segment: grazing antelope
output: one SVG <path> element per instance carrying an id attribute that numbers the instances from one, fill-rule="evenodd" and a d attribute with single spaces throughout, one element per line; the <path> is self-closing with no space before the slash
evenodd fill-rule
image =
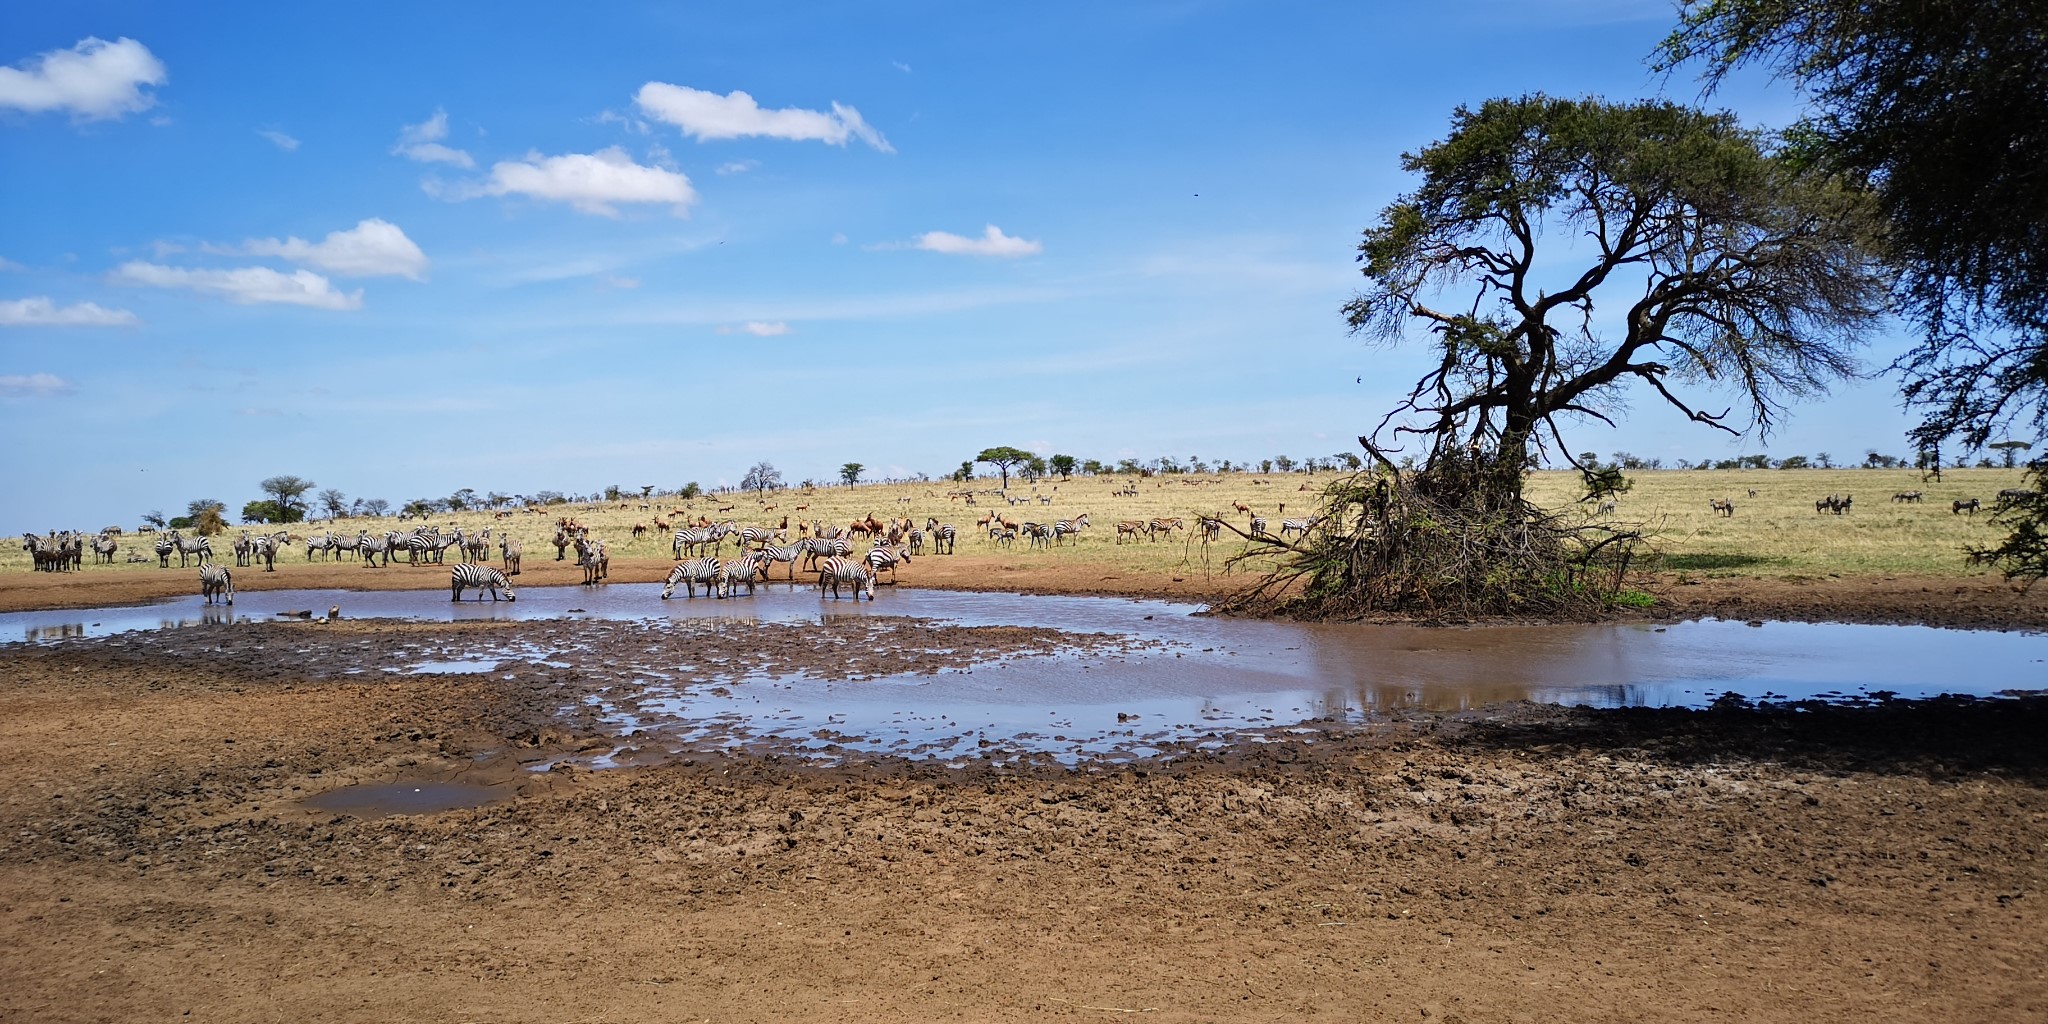
<path id="1" fill-rule="evenodd" d="M 1735 507 L 1732 499 L 1716 498 L 1710 500 L 1710 507 L 1714 512 L 1726 517 L 1733 517 Z"/>

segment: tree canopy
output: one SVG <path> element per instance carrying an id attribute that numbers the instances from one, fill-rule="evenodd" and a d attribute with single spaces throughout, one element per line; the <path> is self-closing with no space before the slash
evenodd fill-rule
<path id="1" fill-rule="evenodd" d="M 276 505 L 278 517 L 275 521 L 283 524 L 303 520 L 306 504 L 301 499 L 303 495 L 317 486 L 314 482 L 291 475 L 282 475 L 267 478 L 259 483 L 259 489 L 271 496 Z"/>
<path id="2" fill-rule="evenodd" d="M 849 462 L 842 465 L 839 471 L 841 480 L 850 487 L 857 483 L 865 467 L 862 463 L 855 462 Z"/>
<path id="3" fill-rule="evenodd" d="M 1354 332 L 1392 342 L 1418 324 L 1432 333 L 1439 360 L 1385 421 L 1397 434 L 1424 434 L 1436 449 L 1456 443 L 1498 453 L 1511 484 L 1499 492 L 1516 499 L 1531 450 L 1548 438 L 1569 458 L 1559 432 L 1559 418 L 1577 414 L 1611 423 L 1627 382 L 1640 382 L 1693 421 L 1739 434 L 1729 408 L 1716 413 L 1680 393 L 1679 384 L 1703 383 L 1731 392 L 1755 428 L 1767 432 L 1789 399 L 1812 394 L 1855 367 L 1852 352 L 1877 319 L 1888 283 L 1865 248 L 1869 223 L 1858 194 L 1773 152 L 1732 118 L 1661 101 L 1621 104 L 1530 95 L 1456 110 L 1448 138 L 1402 159 L 1423 183 L 1385 209 L 1358 249 L 1368 287 L 1343 310 Z M 1595 318 L 1595 298 L 1611 295 L 1621 316 Z M 1538 254 L 1539 242 L 1576 237 L 1559 255 Z M 1555 278 L 1544 270 L 1562 261 L 1576 268 Z M 1384 460 L 1385 447 L 1368 436 L 1360 441 Z"/>
<path id="4" fill-rule="evenodd" d="M 752 466 L 742 478 L 741 489 L 762 492 L 782 485 L 782 475 L 773 465 L 765 461 L 761 461 Z"/>
<path id="5" fill-rule="evenodd" d="M 1009 469 L 1014 465 L 1027 464 L 1036 457 L 1033 453 L 1011 446 L 984 448 L 975 458 L 973 462 L 986 463 L 999 467 L 1002 478 L 1002 486 L 1006 489 Z"/>

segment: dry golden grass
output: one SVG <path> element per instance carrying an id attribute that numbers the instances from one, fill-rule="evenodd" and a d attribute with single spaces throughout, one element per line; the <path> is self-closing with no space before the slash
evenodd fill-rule
<path id="1" fill-rule="evenodd" d="M 455 513 L 430 519 L 439 526 L 510 533 L 524 541 L 528 563 L 553 559 L 552 524 L 557 517 L 572 516 L 608 543 L 615 559 L 668 558 L 669 535 L 653 529 L 636 541 L 630 529 L 660 517 L 680 526 L 699 517 L 768 526 L 805 519 L 841 524 L 871 513 L 881 519 L 907 515 L 921 526 L 931 516 L 960 530 L 960 551 L 996 551 L 973 521 L 991 509 L 1018 521 L 1046 522 L 1090 513 L 1093 528 L 1059 549 L 1031 550 L 1020 538 L 1003 563 L 1017 568 L 1075 559 L 1102 566 L 1107 571 L 1218 570 L 1246 545 L 1229 533 L 1220 544 L 1204 546 L 1177 532 L 1170 541 L 1116 544 L 1116 520 L 1180 516 L 1191 526 L 1199 513 L 1218 513 L 1242 528 L 1247 518 L 1232 507 L 1241 502 L 1278 524 L 1283 515 L 1310 515 L 1318 488 L 1332 476 L 1224 474 L 1140 479 L 1135 497 L 1113 496 L 1127 478 L 1102 477 L 1024 484 L 1013 479 L 1009 494 L 1026 502 L 1005 504 L 993 481 L 975 481 L 977 506 L 947 497 L 960 487 L 947 483 L 876 485 L 710 496 L 684 502 L 657 494 L 643 510 L 639 501 L 549 506 L 538 514 L 521 511 L 501 520 L 486 512 Z M 1962 561 L 1965 544 L 1992 542 L 1999 534 L 1985 516 L 1951 515 L 1949 501 L 1977 497 L 1989 504 L 1999 489 L 2022 485 L 2016 470 L 1951 470 L 1941 483 L 1922 483 L 1913 471 L 1828 470 L 1758 471 L 1641 471 L 1608 522 L 1643 524 L 1672 568 L 1700 572 L 1774 576 L 1823 573 L 1887 573 L 1978 574 Z M 1532 499 L 1549 507 L 1574 507 L 1591 516 L 1592 505 L 1573 503 L 1579 492 L 1575 473 L 1535 473 L 1528 490 Z M 413 526 L 389 517 L 292 525 L 290 533 L 381 531 Z M 1855 495 L 1855 509 L 1848 515 L 1815 514 L 1813 501 L 1830 493 Z M 30 561 L 17 542 L 0 549 L 0 571 L 29 571 Z M 144 563 L 86 566 L 88 572 L 159 571 L 154 556 Z M 131 533 L 121 538 L 122 552 L 149 553 L 149 538 Z M 1922 504 L 1893 504 L 1892 492 L 1921 489 L 1927 496 Z M 1733 499 L 1736 516 L 1720 518 L 1707 505 L 1711 498 Z M 214 540 L 218 559 L 229 560 L 236 528 Z M 279 564 L 305 562 L 303 544 L 297 544 Z"/>

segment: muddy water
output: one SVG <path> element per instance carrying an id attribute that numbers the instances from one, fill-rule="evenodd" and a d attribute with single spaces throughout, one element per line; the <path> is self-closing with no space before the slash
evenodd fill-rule
<path id="1" fill-rule="evenodd" d="M 615 751 L 580 762 L 601 766 L 661 758 L 679 751 L 766 745 L 828 758 L 851 749 L 947 759 L 1028 754 L 1067 758 L 1147 757 L 1169 744 L 1224 742 L 1240 734 L 1383 717 L 1406 709 L 1453 710 L 1513 699 L 1588 705 L 1703 706 L 1731 691 L 1752 699 L 1865 699 L 1885 693 L 1916 697 L 2048 686 L 2048 636 L 1908 627 L 1707 621 L 1678 624 L 1445 628 L 1292 624 L 1202 617 L 1192 605 L 1131 600 L 882 589 L 879 602 L 824 601 L 811 589 L 770 586 L 753 597 L 660 600 L 653 585 L 524 589 L 516 603 L 451 602 L 436 592 L 265 591 L 243 594 L 234 609 L 207 608 L 195 598 L 144 607 L 0 615 L 0 636 L 35 641 L 214 622 L 270 621 L 280 612 L 341 607 L 345 616 L 440 621 L 579 618 L 647 621 L 668 629 L 744 629 L 755 623 L 785 623 L 831 631 L 876 615 L 968 625 L 1023 625 L 1141 640 L 1113 650 L 979 660 L 963 669 L 847 680 L 743 674 L 722 678 L 611 663 L 620 683 L 586 699 L 622 736 Z M 412 673 L 495 672 L 501 659 L 538 658 L 509 648 L 438 650 L 403 667 Z"/>

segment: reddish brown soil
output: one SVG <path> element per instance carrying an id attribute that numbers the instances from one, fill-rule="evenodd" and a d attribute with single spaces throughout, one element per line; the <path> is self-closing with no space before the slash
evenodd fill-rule
<path id="1" fill-rule="evenodd" d="M 0 1021 L 343 1021 L 1222 1020 L 1451 1021 L 2040 1021 L 2048 1016 L 2048 757 L 2044 700 L 1816 709 L 1602 712 L 1506 704 L 1121 768 L 951 768 L 879 757 L 825 769 L 777 756 L 705 755 L 631 770 L 528 772 L 527 762 L 604 743 L 601 722 L 561 713 L 578 680 L 533 672 L 469 676 L 345 675 L 294 660 L 294 630 L 346 631 L 387 644 L 429 642 L 452 630 L 529 628 L 522 624 L 343 623 L 192 627 L 162 647 L 112 637 L 0 648 Z M 354 783 L 402 781 L 492 785 L 503 799 L 475 809 L 369 818 L 306 809 L 305 798 Z M 1018 657 L 1044 642 L 1032 631 L 947 635 L 947 649 Z M 802 668 L 803 647 L 775 641 L 766 656 Z"/>
<path id="2" fill-rule="evenodd" d="M 1994 577 L 1862 576 L 1779 578 L 1703 577 L 1664 574 L 1643 584 L 1657 598 L 1655 607 L 1631 614 L 1662 620 L 1703 617 L 1916 624 L 1989 629 L 2048 629 L 2048 585 L 2027 592 Z M 1205 602 L 1225 597 L 1246 584 L 1246 577 L 1191 569 L 1145 572 L 1074 563 L 1015 567 L 1006 556 L 970 554 L 922 558 L 903 573 L 903 585 L 963 590 L 1085 595 L 1127 595 Z M 197 593 L 196 570 L 169 569 L 139 572 L 9 573 L 0 576 L 0 612 L 39 608 L 116 606 Z M 295 588 L 446 589 L 447 567 L 394 565 L 370 570 L 355 564 L 282 564 L 274 574 L 248 567 L 234 572 L 238 591 Z M 520 586 L 580 584 L 583 572 L 570 563 L 534 558 L 513 582 Z M 621 560 L 612 564 L 611 583 L 660 582 L 673 563 L 666 560 Z"/>

